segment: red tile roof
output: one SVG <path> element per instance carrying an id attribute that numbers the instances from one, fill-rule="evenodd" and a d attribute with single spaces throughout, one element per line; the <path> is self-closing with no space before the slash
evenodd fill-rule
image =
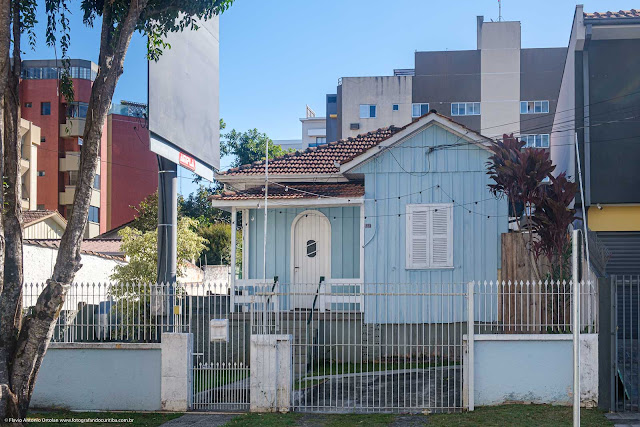
<path id="1" fill-rule="evenodd" d="M 339 173 L 339 165 L 346 163 L 386 140 L 414 123 L 434 114 L 466 129 L 481 138 L 486 138 L 477 132 L 467 128 L 451 119 L 433 111 L 413 120 L 403 127 L 392 126 L 334 142 L 287 154 L 276 158 L 269 161 L 269 174 L 276 175 L 288 175 L 311 174 L 315 175 Z M 220 178 L 232 176 L 257 176 L 265 174 L 265 161 L 259 161 L 249 165 L 245 165 L 217 173 Z"/>
<path id="2" fill-rule="evenodd" d="M 56 210 L 28 210 L 23 212 L 23 223 L 26 225 L 36 222 L 54 215 L 58 213 Z"/>
<path id="3" fill-rule="evenodd" d="M 304 151 L 298 151 L 281 156 L 269 161 L 269 174 L 277 175 L 288 174 L 325 174 L 338 173 L 340 168 L 335 165 L 347 162 L 362 153 L 392 136 L 403 128 L 391 126 L 346 139 L 310 148 Z M 265 175 L 265 161 L 259 161 L 218 173 L 223 176 L 250 175 Z"/>
<path id="4" fill-rule="evenodd" d="M 87 239 L 82 242 L 81 249 L 81 253 L 100 257 L 110 259 L 121 261 L 125 260 L 124 255 L 119 255 L 121 242 L 120 240 L 109 240 L 105 239 L 98 245 L 94 244 L 96 240 Z M 58 249 L 60 245 L 60 239 L 25 239 L 23 243 L 53 249 Z M 111 243 L 110 248 L 105 245 L 109 243 Z"/>
<path id="5" fill-rule="evenodd" d="M 290 185 L 270 183 L 269 188 L 269 199 L 302 199 L 330 197 L 353 198 L 364 196 L 364 185 L 361 183 L 346 182 L 344 183 L 295 183 Z M 242 191 L 226 191 L 221 194 L 211 196 L 209 200 L 242 200 L 263 199 L 264 195 L 263 186 Z"/>
<path id="6" fill-rule="evenodd" d="M 588 19 L 597 19 L 620 18 L 640 18 L 640 11 L 636 9 L 632 9 L 630 10 L 621 10 L 617 12 L 608 11 L 604 12 L 584 13 L 584 17 Z"/>

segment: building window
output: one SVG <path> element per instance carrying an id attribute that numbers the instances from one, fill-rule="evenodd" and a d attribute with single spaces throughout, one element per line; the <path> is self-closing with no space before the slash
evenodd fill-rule
<path id="1" fill-rule="evenodd" d="M 399 109 L 399 104 L 393 104 L 392 106 L 392 110 L 394 111 L 398 111 Z"/>
<path id="2" fill-rule="evenodd" d="M 97 190 L 100 190 L 100 176 L 101 175 L 97 174 L 94 177 L 93 188 Z"/>
<path id="3" fill-rule="evenodd" d="M 454 116 L 477 115 L 480 115 L 480 102 L 459 102 L 451 104 L 451 115 Z"/>
<path id="4" fill-rule="evenodd" d="M 453 204 L 449 204 L 406 204 L 406 269 L 412 269 L 453 268 Z"/>
<path id="5" fill-rule="evenodd" d="M 520 106 L 520 114 L 532 114 L 549 113 L 549 101 L 545 100 L 546 101 L 521 101 Z"/>
<path id="6" fill-rule="evenodd" d="M 361 104 L 360 107 L 360 118 L 375 118 L 376 116 L 376 105 L 366 104 Z"/>
<path id="7" fill-rule="evenodd" d="M 50 102 L 42 102 L 41 105 L 41 115 L 50 115 L 51 113 L 51 106 Z"/>
<path id="8" fill-rule="evenodd" d="M 45 210 L 45 205 L 43 204 L 37 204 L 37 210 Z"/>
<path id="9" fill-rule="evenodd" d="M 25 108 L 30 108 L 32 107 L 32 103 L 30 102 L 25 102 Z"/>
<path id="10" fill-rule="evenodd" d="M 82 102 L 72 102 L 67 105 L 66 112 L 66 116 L 70 118 L 86 118 L 87 113 L 88 109 L 88 103 Z"/>
<path id="11" fill-rule="evenodd" d="M 45 137 L 41 137 L 40 143 L 41 142 L 42 143 L 46 142 L 46 138 Z"/>
<path id="12" fill-rule="evenodd" d="M 536 135 L 521 135 L 521 141 L 525 142 L 525 148 L 549 148 L 550 144 L 549 143 L 549 134 L 538 134 Z"/>
<path id="13" fill-rule="evenodd" d="M 94 206 L 90 206 L 89 209 L 88 218 L 89 222 L 99 223 L 99 213 L 100 209 L 99 208 Z"/>
<path id="14" fill-rule="evenodd" d="M 78 182 L 78 171 L 68 171 L 68 181 L 66 185 L 71 186 L 76 186 Z"/>
<path id="15" fill-rule="evenodd" d="M 413 104 L 412 105 L 412 116 L 413 118 L 420 117 L 428 113 L 429 111 L 429 104 L 427 103 L 415 103 Z"/>
<path id="16" fill-rule="evenodd" d="M 37 172 L 37 176 L 41 177 L 45 176 L 45 172 L 44 170 L 40 170 L 38 171 Z"/>

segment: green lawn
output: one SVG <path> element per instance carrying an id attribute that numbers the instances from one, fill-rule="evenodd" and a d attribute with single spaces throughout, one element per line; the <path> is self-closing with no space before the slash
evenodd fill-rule
<path id="1" fill-rule="evenodd" d="M 72 426 L 106 426 L 125 425 L 149 427 L 159 426 L 168 421 L 179 417 L 183 415 L 182 413 L 158 413 L 150 412 L 146 413 L 126 412 L 76 412 L 61 410 L 53 411 L 30 411 L 27 417 L 35 420 L 30 425 L 41 427 L 61 426 L 59 425 Z M 66 422 L 72 419 L 105 419 L 106 422 Z M 58 421 L 40 422 L 36 422 L 39 419 L 66 420 L 63 422 Z M 133 423 L 128 421 L 133 419 Z"/>
<path id="2" fill-rule="evenodd" d="M 193 380 L 196 393 L 236 382 L 249 376 L 249 371 L 247 368 L 233 369 L 228 369 L 222 368 L 218 369 L 204 368 L 196 368 L 194 371 L 194 376 Z"/>
<path id="3" fill-rule="evenodd" d="M 361 425 L 367 427 L 380 427 L 392 425 L 397 420 L 399 426 L 413 420 L 412 425 L 445 426 L 459 426 L 463 427 L 480 426 L 500 427 L 504 426 L 525 427 L 572 426 L 572 409 L 568 407 L 563 407 L 544 405 L 504 405 L 493 407 L 481 407 L 472 412 L 468 412 L 452 414 L 435 414 L 426 416 L 420 415 L 413 416 L 386 414 L 306 414 L 297 413 L 277 414 L 246 414 L 238 416 L 225 425 L 229 427 L 238 427 L 315 426 L 346 427 Z M 611 422 L 605 418 L 604 413 L 595 409 L 582 409 L 581 414 L 581 427 L 614 426 Z"/>

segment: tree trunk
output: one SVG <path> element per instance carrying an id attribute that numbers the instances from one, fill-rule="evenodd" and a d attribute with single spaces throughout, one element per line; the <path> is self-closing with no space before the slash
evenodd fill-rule
<path id="1" fill-rule="evenodd" d="M 3 114 L 3 158 L 4 178 L 7 187 L 4 191 L 3 210 L 3 270 L 2 291 L 0 299 L 0 361 L 1 365 L 0 390 L 2 394 L 0 412 L 9 417 L 19 417 L 19 397 L 15 394 L 10 375 L 13 364 L 12 357 L 16 347 L 22 316 L 23 273 L 22 268 L 22 223 L 20 157 L 21 153 L 19 84 L 21 67 L 20 36 L 20 9 L 14 4 L 11 18 L 13 25 L 13 67 L 5 67 L 4 79 Z"/>
<path id="2" fill-rule="evenodd" d="M 10 390 L 14 393 L 18 403 L 19 417 L 24 418 L 27 412 L 37 374 L 53 333 L 56 321 L 64 304 L 66 293 L 72 282 L 75 274 L 80 268 L 80 248 L 87 222 L 103 127 L 118 79 L 123 71 L 123 62 L 134 30 L 141 12 L 146 6 L 148 0 L 139 0 L 130 2 L 127 16 L 114 30 L 114 21 L 111 9 L 113 3 L 105 2 L 100 43 L 99 69 L 92 88 L 83 137 L 83 145 L 81 149 L 78 183 L 76 187 L 72 213 L 60 243 L 53 274 L 39 297 L 32 313 L 25 318 L 14 348 L 10 374 Z M 20 274 L 20 290 L 22 285 Z M 9 407 L 5 406 L 7 414 Z"/>

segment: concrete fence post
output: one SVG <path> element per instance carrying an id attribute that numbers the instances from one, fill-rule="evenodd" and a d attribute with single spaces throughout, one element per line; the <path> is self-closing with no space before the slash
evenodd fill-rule
<path id="1" fill-rule="evenodd" d="M 162 410 L 168 411 L 181 412 L 187 411 L 191 405 L 193 376 L 193 359 L 192 355 L 193 347 L 193 334 L 187 333 L 162 333 L 161 342 L 161 404 Z"/>

